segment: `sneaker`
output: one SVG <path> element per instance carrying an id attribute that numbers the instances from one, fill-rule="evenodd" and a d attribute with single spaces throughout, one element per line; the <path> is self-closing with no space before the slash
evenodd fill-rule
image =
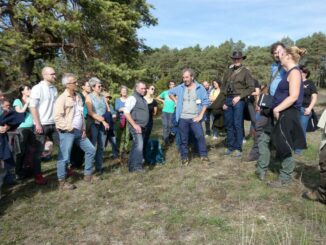
<path id="1" fill-rule="evenodd" d="M 89 183 L 93 183 L 98 181 L 102 179 L 101 178 L 100 176 L 92 175 L 85 175 L 84 177 L 84 181 Z"/>
<path id="2" fill-rule="evenodd" d="M 224 155 L 231 155 L 233 151 L 229 150 L 227 147 L 224 152 Z"/>
<path id="3" fill-rule="evenodd" d="M 75 185 L 68 182 L 64 180 L 59 180 L 59 188 L 62 190 L 72 190 L 77 188 Z"/>
<path id="4" fill-rule="evenodd" d="M 205 138 L 209 138 L 209 135 L 207 134 L 206 133 Z"/>
<path id="5" fill-rule="evenodd" d="M 213 140 L 218 140 L 218 137 L 217 136 L 213 136 L 212 139 Z"/>
<path id="6" fill-rule="evenodd" d="M 187 157 L 186 159 L 182 159 L 182 165 L 187 166 L 189 165 L 189 160 Z"/>
<path id="7" fill-rule="evenodd" d="M 43 177 L 42 173 L 38 173 L 40 174 L 35 175 L 35 183 L 38 185 L 46 185 L 47 183 L 46 179 Z"/>
<path id="8" fill-rule="evenodd" d="M 317 195 L 316 191 L 307 191 L 302 194 L 302 198 L 313 201 L 319 201 L 319 199 Z"/>
<path id="9" fill-rule="evenodd" d="M 286 187 L 290 185 L 292 181 L 288 181 L 276 180 L 277 181 L 269 182 L 267 185 L 271 188 L 281 188 Z"/>
<path id="10" fill-rule="evenodd" d="M 201 163 L 204 164 L 210 164 L 209 158 L 207 157 L 200 157 Z"/>
<path id="11" fill-rule="evenodd" d="M 235 150 L 232 154 L 233 157 L 241 157 L 242 155 L 241 151 L 237 150 Z"/>
<path id="12" fill-rule="evenodd" d="M 247 140 L 245 139 L 243 139 L 242 143 L 245 144 L 246 144 Z"/>

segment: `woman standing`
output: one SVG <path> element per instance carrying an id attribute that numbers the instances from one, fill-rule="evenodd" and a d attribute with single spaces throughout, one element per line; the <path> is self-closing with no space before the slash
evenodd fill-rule
<path id="1" fill-rule="evenodd" d="M 312 114 L 312 110 L 317 101 L 317 89 L 313 81 L 309 80 L 308 79 L 310 75 L 310 72 L 306 66 L 301 65 L 300 67 L 302 79 L 303 81 L 304 92 L 302 105 L 300 113 L 300 121 L 305 137 L 309 120 L 310 119 Z M 295 153 L 300 154 L 302 150 L 301 149 L 297 149 L 296 148 Z"/>
<path id="2" fill-rule="evenodd" d="M 213 131 L 213 140 L 217 140 L 218 138 L 218 128 L 221 128 L 224 123 L 223 118 L 223 114 L 221 113 L 215 113 L 213 112 L 212 114 L 214 118 L 213 121 L 212 129 Z M 213 80 L 212 85 L 213 85 L 213 89 L 211 91 L 209 96 L 210 104 L 212 105 L 213 103 L 217 98 L 220 94 L 221 88 L 220 90 L 221 84 L 221 82 L 217 80 Z"/>
<path id="3" fill-rule="evenodd" d="M 276 149 L 276 157 L 281 161 L 281 167 L 279 177 L 277 181 L 271 182 L 268 184 L 270 187 L 277 188 L 285 186 L 292 182 L 292 175 L 295 166 L 292 156 L 292 149 L 302 149 L 306 147 L 305 137 L 299 121 L 301 105 L 303 100 L 303 86 L 300 68 L 297 66 L 302 55 L 305 54 L 306 50 L 295 46 L 279 51 L 279 55 L 281 64 L 287 72 L 279 84 L 274 95 L 272 108 L 274 117 L 277 121 L 275 125 L 271 136 L 271 140 Z"/>
<path id="4" fill-rule="evenodd" d="M 125 86 L 121 86 L 120 91 L 120 97 L 115 100 L 115 110 L 117 113 L 116 134 L 116 143 L 118 151 L 121 155 L 122 156 L 127 153 L 129 146 L 129 131 L 127 125 L 127 121 L 123 111 L 125 106 L 125 103 L 127 99 L 128 95 L 128 88 Z"/>
<path id="5" fill-rule="evenodd" d="M 157 109 L 158 105 L 156 100 L 154 98 L 155 91 L 155 87 L 152 85 L 150 85 L 147 89 L 146 95 L 144 97 L 148 105 L 149 115 L 149 119 L 148 123 L 145 128 L 144 145 L 143 149 L 144 157 L 145 159 L 145 153 L 148 141 L 153 127 L 153 115 L 154 117 L 157 113 Z"/>
<path id="6" fill-rule="evenodd" d="M 90 124 L 91 137 L 91 141 L 94 146 L 98 145 L 97 146 L 95 158 L 95 164 L 96 172 L 100 175 L 103 171 L 103 159 L 105 142 L 106 136 L 106 132 L 109 128 L 109 124 L 105 120 L 103 116 L 109 109 L 107 104 L 103 95 L 101 95 L 102 91 L 102 83 L 97 77 L 93 77 L 89 80 L 89 84 L 93 90 L 86 98 L 86 104 L 88 112 L 89 117 L 92 121 Z"/>
<path id="7" fill-rule="evenodd" d="M 18 126 L 17 132 L 20 137 L 20 153 L 16 157 L 16 165 L 15 172 L 16 170 L 17 179 L 23 179 L 27 176 L 23 169 L 24 161 L 29 155 L 33 158 L 34 154 L 31 153 L 31 147 L 27 147 L 34 145 L 35 138 L 33 121 L 32 116 L 28 109 L 30 98 L 30 87 L 27 85 L 23 85 L 19 87 L 19 98 L 14 100 L 13 105 L 15 111 L 21 113 L 25 113 L 25 121 Z M 41 185 L 46 184 L 46 181 L 41 173 L 41 169 L 40 162 L 35 159 L 31 159 L 33 171 L 35 178 L 35 183 Z"/>

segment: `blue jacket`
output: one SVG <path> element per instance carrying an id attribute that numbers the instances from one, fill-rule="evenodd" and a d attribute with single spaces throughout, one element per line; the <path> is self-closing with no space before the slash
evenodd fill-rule
<path id="1" fill-rule="evenodd" d="M 179 85 L 170 90 L 169 91 L 169 95 L 173 95 L 177 96 L 176 113 L 176 121 L 178 122 L 182 112 L 183 102 L 184 93 L 185 89 L 187 89 L 183 82 L 182 84 Z M 201 100 L 201 103 L 197 104 L 197 110 L 199 114 L 204 106 L 207 107 L 209 106 L 209 100 L 207 92 L 205 88 L 200 84 L 196 81 L 194 81 L 196 85 L 196 92 L 197 98 Z"/>

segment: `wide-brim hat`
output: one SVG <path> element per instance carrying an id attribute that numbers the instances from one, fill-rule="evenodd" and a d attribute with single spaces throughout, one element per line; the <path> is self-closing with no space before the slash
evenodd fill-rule
<path id="1" fill-rule="evenodd" d="M 246 56 L 241 53 L 243 52 L 239 51 L 235 51 L 232 53 L 232 57 L 231 55 L 230 58 L 235 59 L 244 59 L 242 60 L 246 59 Z"/>

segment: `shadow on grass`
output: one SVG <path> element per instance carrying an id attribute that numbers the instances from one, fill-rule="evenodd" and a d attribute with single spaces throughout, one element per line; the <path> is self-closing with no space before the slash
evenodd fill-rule
<path id="1" fill-rule="evenodd" d="M 306 187 L 312 189 L 316 188 L 319 184 L 320 176 L 319 168 L 318 166 L 314 166 L 308 165 L 302 162 L 296 162 L 295 174 L 295 178 L 297 179 L 301 179 L 302 184 Z"/>

